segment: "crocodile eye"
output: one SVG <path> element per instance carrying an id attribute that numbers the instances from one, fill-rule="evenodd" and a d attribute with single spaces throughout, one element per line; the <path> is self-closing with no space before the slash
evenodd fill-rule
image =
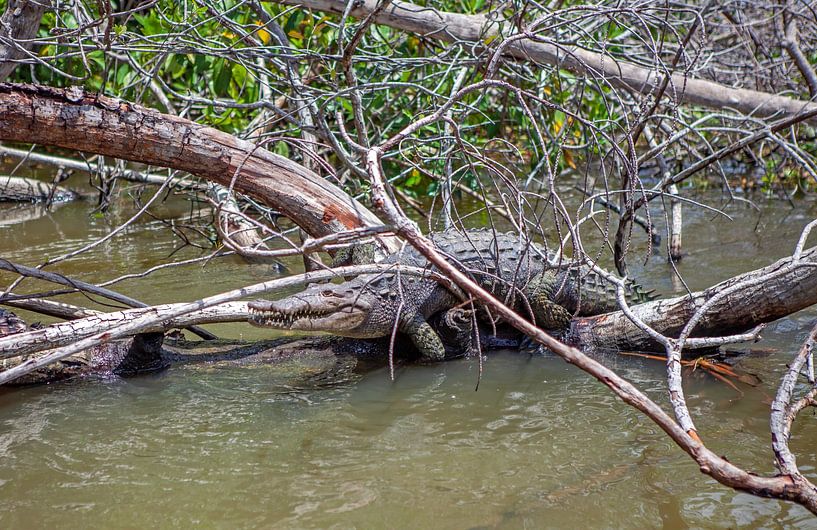
<path id="1" fill-rule="evenodd" d="M 322 295 L 325 296 L 330 297 L 328 296 L 333 296 L 335 295 L 334 291 L 328 289 L 322 291 Z"/>

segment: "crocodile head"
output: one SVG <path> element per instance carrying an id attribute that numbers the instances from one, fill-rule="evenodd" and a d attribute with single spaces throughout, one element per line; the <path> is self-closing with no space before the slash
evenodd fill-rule
<path id="1" fill-rule="evenodd" d="M 251 314 L 249 321 L 252 325 L 287 330 L 316 331 L 327 332 L 347 337 L 370 338 L 383 336 L 389 333 L 390 328 L 379 325 L 381 318 L 373 318 L 373 313 L 377 313 L 379 308 L 378 300 L 366 290 L 354 289 L 347 282 L 342 284 L 314 284 L 299 293 L 277 301 L 258 300 L 249 303 Z"/>

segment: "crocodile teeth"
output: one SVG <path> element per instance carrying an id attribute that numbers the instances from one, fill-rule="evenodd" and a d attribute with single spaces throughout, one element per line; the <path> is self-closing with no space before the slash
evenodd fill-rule
<path id="1" fill-rule="evenodd" d="M 299 320 L 325 316 L 325 314 L 320 312 L 315 311 L 301 310 L 293 312 L 279 311 L 274 311 L 250 308 L 250 322 L 257 325 L 281 328 L 290 328 Z"/>

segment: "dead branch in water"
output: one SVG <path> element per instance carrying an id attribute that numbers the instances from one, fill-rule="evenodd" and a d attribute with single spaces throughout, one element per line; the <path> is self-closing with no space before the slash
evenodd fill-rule
<path id="1" fill-rule="evenodd" d="M 149 332 L 163 331 L 188 325 L 221 322 L 246 321 L 250 313 L 245 303 L 234 300 L 309 283 L 368 273 L 398 273 L 402 275 L 429 278 L 442 283 L 457 292 L 456 286 L 446 277 L 420 268 L 402 266 L 398 264 L 375 264 L 342 267 L 305 273 L 259 283 L 208 297 L 194 302 L 162 305 L 96 315 L 0 338 L 0 359 L 29 355 L 43 351 L 59 348 L 55 351 L 34 359 L 25 366 L 16 367 L 14 372 L 10 371 L 0 373 L 0 385 L 8 381 L 79 351 L 118 338 Z"/>

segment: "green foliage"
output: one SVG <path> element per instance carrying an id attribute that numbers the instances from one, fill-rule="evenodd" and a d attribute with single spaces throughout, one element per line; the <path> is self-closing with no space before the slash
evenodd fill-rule
<path id="1" fill-rule="evenodd" d="M 158 86 L 177 105 L 180 98 L 193 98 L 186 116 L 234 134 L 241 133 L 260 110 L 256 104 L 261 96 L 261 72 L 268 76 L 275 96 L 288 93 L 286 73 L 279 65 L 267 63 L 259 69 L 257 57 L 281 52 L 272 36 L 250 9 L 231 0 L 218 3 L 221 20 L 207 7 L 160 0 L 154 7 L 118 19 L 110 32 L 110 41 L 78 53 L 77 40 L 55 41 L 37 51 L 45 64 L 17 70 L 17 81 L 37 81 L 54 86 L 82 84 L 89 90 L 100 91 L 164 110 L 161 101 L 154 92 Z M 602 96 L 582 84 L 586 82 L 562 71 L 542 68 L 535 78 L 523 78 L 518 87 L 551 104 L 534 109 L 533 120 L 514 97 L 501 90 L 471 93 L 450 111 L 453 120 L 461 124 L 461 140 L 472 155 L 489 148 L 499 140 L 522 147 L 520 164 L 528 167 L 548 155 L 558 170 L 576 165 L 570 154 L 563 154 L 561 146 L 586 142 L 585 127 L 552 106 L 571 105 L 578 89 L 586 94 L 574 111 L 599 124 L 609 119 Z M 440 61 L 421 61 L 444 52 L 439 43 L 383 26 L 372 25 L 358 46 L 354 67 L 367 113 L 367 126 L 380 138 L 388 137 L 445 102 L 453 91 L 457 71 Z M 265 3 L 264 8 L 280 24 L 292 47 L 289 53 L 311 53 L 297 62 L 297 74 L 311 77 L 309 88 L 330 117 L 340 110 L 348 130 L 352 130 L 352 106 L 348 93 L 342 92 L 344 76 L 339 62 L 319 58 L 338 53 L 338 17 Z M 421 144 L 407 144 L 401 161 L 388 167 L 393 175 L 405 174 L 399 183 L 413 195 L 435 194 L 437 187 L 436 179 L 446 171 L 443 151 L 451 145 L 441 124 L 433 124 L 418 132 L 421 137 L 438 138 Z M 39 32 L 42 38 L 77 30 L 80 26 L 69 8 L 56 13 L 46 13 Z M 477 13 L 486 9 L 486 0 L 446 0 L 441 7 L 465 13 Z M 461 153 L 452 160 L 454 172 L 471 185 L 477 182 L 466 165 L 474 162 Z M 359 21 L 349 20 L 344 30 L 346 43 L 356 30 Z M 276 142 L 271 148 L 287 156 L 291 154 L 286 142 Z M 102 4 L 86 3 L 84 7 L 96 18 Z M 370 56 L 401 61 L 401 68 L 391 68 L 387 60 L 368 60 Z M 613 22 L 599 29 L 612 34 L 622 29 Z M 468 74 L 465 84 L 481 80 L 480 70 Z M 422 173 L 406 170 L 406 164 L 424 168 Z M 540 139 L 535 132 L 537 127 L 548 136 Z M 548 144 L 546 155 L 538 146 Z"/>
<path id="2" fill-rule="evenodd" d="M 74 10 L 62 5 L 58 14 L 50 10 L 43 18 L 39 35 L 51 43 L 36 50 L 44 63 L 16 70 L 17 80 L 60 86 L 77 84 L 165 111 L 159 91 L 190 118 L 233 134 L 243 134 L 263 109 L 261 102 L 267 83 L 273 100 L 292 95 L 289 69 L 303 81 L 305 98 L 316 105 L 339 138 L 338 114 L 350 136 L 356 137 L 353 108 L 341 60 L 342 51 L 362 23 L 350 17 L 343 28 L 338 27 L 340 17 L 269 3 L 262 4 L 266 14 L 261 17 L 246 4 L 231 0 L 208 5 L 159 1 L 153 6 L 116 19 L 107 41 L 100 41 L 104 32 L 82 33 L 82 47 L 74 36 L 84 23 L 77 22 Z M 441 121 L 426 125 L 384 161 L 386 171 L 408 194 L 418 197 L 438 193 L 439 179 L 449 171 L 460 183 L 476 189 L 483 169 L 494 161 L 510 172 L 527 173 L 547 160 L 551 175 L 559 175 L 577 168 L 584 158 L 606 158 L 613 148 L 628 151 L 626 136 L 632 125 L 632 107 L 625 107 L 610 85 L 542 64 L 528 69 L 506 60 L 494 79 L 511 80 L 516 91 L 496 86 L 470 92 L 451 107 L 449 117 L 459 127 L 456 139 Z M 484 80 L 486 60 L 504 38 L 488 34 L 483 40 L 484 56 L 474 61 L 474 49 L 450 45 L 384 26 L 371 25 L 356 47 L 352 65 L 360 92 L 370 142 L 377 143 L 443 106 L 456 90 L 461 71 L 466 70 L 461 87 Z M 576 45 L 591 48 L 603 42 L 605 53 L 625 57 L 634 43 L 626 38 L 635 25 L 625 9 L 611 9 L 586 33 L 569 34 Z M 463 13 L 481 13 L 497 4 L 483 0 L 443 0 L 432 3 L 436 8 Z M 807 175 L 781 172 L 776 165 L 759 185 L 766 190 L 785 183 L 801 187 L 810 182 Z M 595 6 L 568 1 L 554 22 L 554 28 L 569 27 L 571 17 L 590 17 Z M 285 51 L 259 18 L 273 17 L 290 41 Z M 273 131 L 281 139 L 300 136 L 296 121 L 279 120 Z M 655 23 L 640 36 L 667 41 L 679 36 Z M 287 141 L 273 141 L 266 147 L 284 156 L 301 156 Z M 517 14 L 508 4 L 497 13 L 510 18 L 498 24 L 510 32 Z M 88 1 L 82 5 L 97 20 L 104 5 Z M 532 9 L 519 16 L 532 25 L 542 13 Z M 800 147 L 811 153 L 817 152 L 813 136 Z M 716 143 L 718 134 L 702 131 L 699 138 Z M 346 182 L 359 191 L 366 185 L 349 178 Z M 341 169 L 342 161 L 330 159 L 330 163 Z"/>

